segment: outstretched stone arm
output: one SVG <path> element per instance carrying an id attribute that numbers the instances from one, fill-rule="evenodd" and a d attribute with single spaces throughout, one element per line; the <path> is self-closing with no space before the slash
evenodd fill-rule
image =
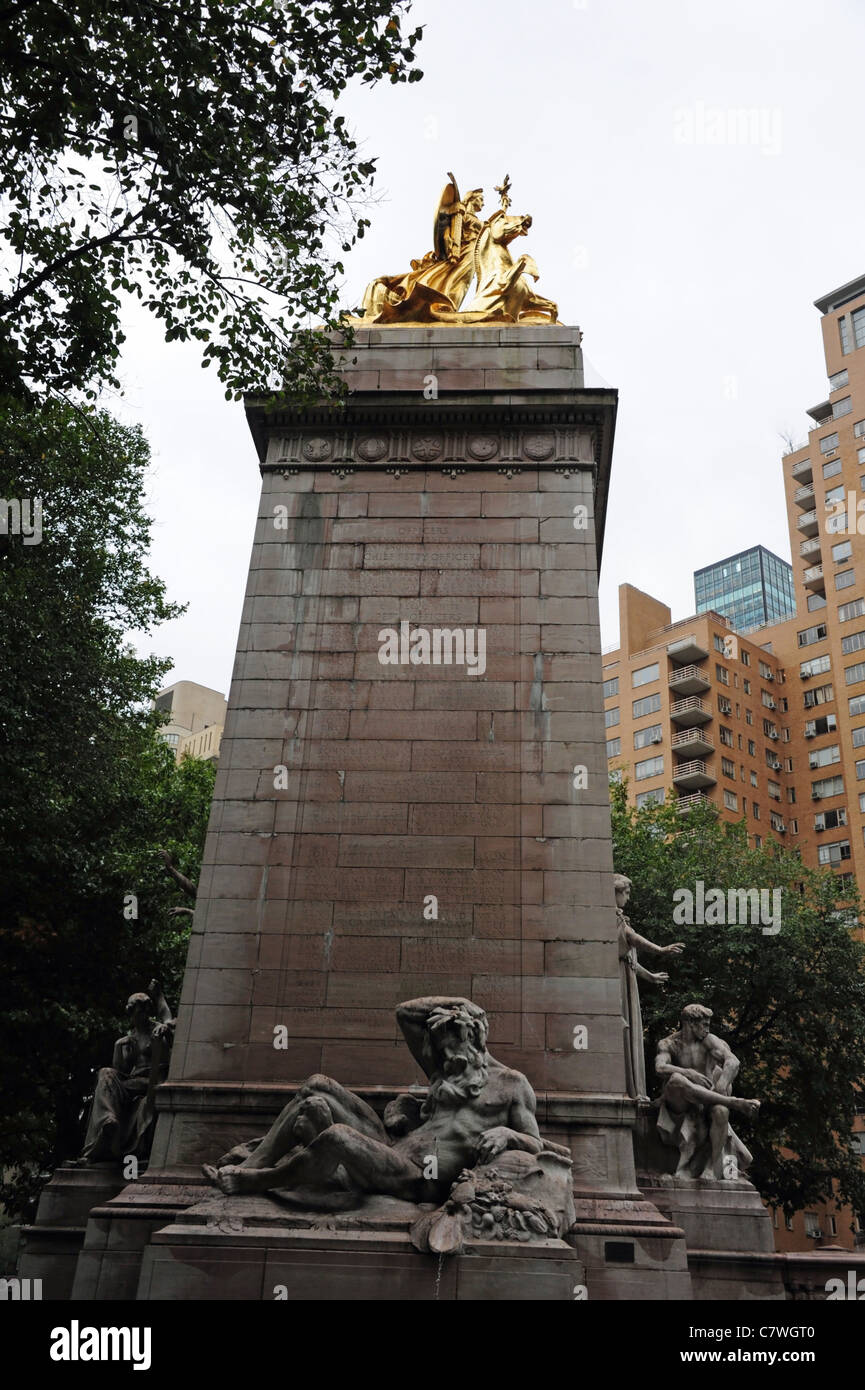
<path id="1" fill-rule="evenodd" d="M 652 942 L 635 931 L 629 924 L 625 925 L 625 934 L 629 947 L 633 947 L 639 950 L 647 950 L 662 955 L 676 955 L 681 954 L 684 948 L 684 943 L 677 942 L 664 946 Z"/>

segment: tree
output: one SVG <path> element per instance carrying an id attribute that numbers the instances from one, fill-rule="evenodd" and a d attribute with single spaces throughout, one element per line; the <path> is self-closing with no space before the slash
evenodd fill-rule
<path id="1" fill-rule="evenodd" d="M 120 291 L 135 295 L 163 322 L 166 340 L 194 338 L 203 344 L 203 361 L 215 363 L 228 395 L 280 386 L 285 375 L 298 394 L 332 384 L 327 336 L 302 330 L 312 317 L 333 324 L 343 264 L 338 259 L 370 223 L 357 212 L 371 186 L 375 161 L 363 158 L 336 103 L 352 78 L 364 83 L 416 81 L 422 74 L 410 66 L 421 30 L 402 36 L 398 14 L 403 0 L 132 0 L 121 6 L 114 0 L 0 0 L 4 37 L 0 88 L 0 386 L 39 393 L 114 386 L 121 343 Z"/>
<path id="2" fill-rule="evenodd" d="M 159 975 L 175 1008 L 188 919 L 168 916 L 183 895 L 166 874 L 159 850 L 169 850 L 182 872 L 195 877 L 212 791 L 212 768 L 186 759 L 178 768 L 169 749 L 156 740 L 157 716 L 148 707 L 170 662 L 134 655 L 124 634 L 149 629 L 180 611 L 145 567 L 150 528 L 140 501 L 148 450 L 139 430 L 122 427 L 108 416 L 50 401 L 35 410 L 8 403 L 0 414 L 0 611 L 4 648 L 0 672 L 0 1165 L 20 1170 L 0 1196 L 14 1211 L 38 1185 L 40 1171 L 79 1147 L 79 1112 L 95 1067 L 107 1063 L 129 993 Z M 29 501 L 29 528 L 7 526 Z M 42 498 L 41 527 L 34 526 L 35 499 Z"/>
<path id="3" fill-rule="evenodd" d="M 772 841 L 758 849 L 749 847 L 745 823 L 721 822 L 713 807 L 694 807 L 684 816 L 673 806 L 628 807 L 626 782 L 611 782 L 614 864 L 634 882 L 628 914 L 636 930 L 661 944 L 682 939 L 687 949 L 669 968 L 669 985 L 642 993 L 649 1080 L 657 1041 L 675 1025 L 683 1005 L 695 1001 L 714 1009 L 713 1029 L 729 1042 L 742 1064 L 736 1093 L 763 1099 L 759 1119 L 744 1136 L 756 1160 L 749 1175 L 765 1199 L 791 1213 L 822 1200 L 848 1204 L 865 1213 L 865 1173 L 850 1140 L 857 1108 L 863 1108 L 862 1038 L 865 1033 L 865 947 L 856 936 L 859 900 L 846 897 L 839 908 L 839 884 L 831 871 L 805 868 L 795 853 Z M 720 925 L 676 922 L 674 912 L 688 901 L 673 894 L 684 888 L 695 894 L 698 881 L 708 890 L 761 889 L 780 892 L 780 931 L 758 925 Z"/>

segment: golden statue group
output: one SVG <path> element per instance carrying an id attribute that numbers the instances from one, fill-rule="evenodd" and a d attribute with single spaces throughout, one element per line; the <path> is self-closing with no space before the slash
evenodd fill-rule
<path id="1" fill-rule="evenodd" d="M 354 326 L 413 324 L 555 324 L 558 320 L 557 304 L 535 293 L 531 281 L 539 279 L 535 259 L 525 253 L 514 259 L 509 246 L 518 237 L 526 235 L 533 222 L 529 215 L 510 215 L 509 176 L 496 189 L 502 205 L 485 221 L 480 218 L 483 207 L 483 189 L 472 189 L 461 199 L 454 175 L 450 172 L 434 217 L 433 248 L 420 260 L 412 260 L 410 272 L 375 278 L 366 289 L 361 313 L 348 319 Z M 472 282 L 476 281 L 474 296 L 464 309 L 463 305 Z"/>

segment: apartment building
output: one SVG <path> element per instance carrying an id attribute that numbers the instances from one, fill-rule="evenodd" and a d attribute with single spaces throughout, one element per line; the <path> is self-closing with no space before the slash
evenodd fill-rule
<path id="1" fill-rule="evenodd" d="M 682 811 L 701 800 L 713 802 L 726 820 L 746 819 L 751 844 L 761 845 L 766 834 L 794 837 L 798 832 L 796 795 L 789 780 L 791 771 L 788 744 L 786 673 L 772 653 L 736 632 L 722 615 L 710 610 L 673 624 L 669 607 L 628 584 L 619 587 L 621 645 L 603 656 L 604 698 L 609 766 L 628 777 L 630 798 L 639 806 L 673 797 Z"/>
<path id="2" fill-rule="evenodd" d="M 761 544 L 694 571 L 695 611 L 699 613 L 709 610 L 722 613 L 737 631 L 744 634 L 795 615 L 796 605 L 792 566 Z"/>
<path id="3" fill-rule="evenodd" d="M 604 655 L 604 698 L 609 766 L 628 775 L 630 799 L 637 805 L 672 798 L 683 812 L 699 798 L 713 802 L 724 819 L 745 820 L 750 842 L 758 847 L 768 835 L 797 850 L 805 864 L 830 868 L 839 879 L 839 901 L 849 883 L 865 888 L 865 274 L 815 301 L 820 312 L 828 390 L 820 403 L 810 408 L 807 441 L 785 454 L 782 465 L 793 568 L 795 611 L 788 619 L 752 629 L 745 607 L 734 606 L 744 586 L 729 563 L 754 554 L 747 551 L 699 571 L 698 603 L 714 602 L 710 609 L 673 624 L 669 607 L 627 584 L 620 587 L 620 643 Z M 801 1249 L 808 1244 L 865 1244 L 865 1234 L 852 1213 L 821 1207 L 790 1218 L 776 1217 L 776 1246 L 781 1250 Z M 865 1156 L 865 1131 L 858 1121 L 855 1141 Z M 734 625 L 737 616 L 748 635 Z"/>
<path id="4" fill-rule="evenodd" d="M 191 681 L 178 681 L 160 691 L 153 702 L 154 708 L 168 715 L 168 721 L 158 730 L 158 736 L 173 749 L 177 762 L 184 755 L 216 759 L 227 710 L 227 701 L 222 693 Z"/>

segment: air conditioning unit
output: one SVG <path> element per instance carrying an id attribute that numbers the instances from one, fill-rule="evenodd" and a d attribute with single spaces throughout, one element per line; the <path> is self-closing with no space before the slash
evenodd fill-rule
<path id="1" fill-rule="evenodd" d="M 772 740 L 777 741 L 779 736 L 776 731 L 771 731 L 768 736 Z"/>
<path id="2" fill-rule="evenodd" d="M 778 833 L 786 833 L 786 829 L 787 829 L 786 825 L 782 822 L 778 827 Z"/>
<path id="3" fill-rule="evenodd" d="M 776 703 L 774 699 L 770 698 L 766 700 L 766 707 L 772 709 L 776 709 Z"/>
<path id="4" fill-rule="evenodd" d="M 826 825 L 815 825 L 815 833 L 822 833 L 826 829 Z"/>
<path id="5" fill-rule="evenodd" d="M 663 737 L 659 735 L 652 738 L 651 741 L 652 744 L 659 745 L 663 743 Z"/>
<path id="6" fill-rule="evenodd" d="M 810 679 L 812 674 L 809 670 L 805 672 L 801 672 L 800 675 L 801 679 L 804 680 Z"/>
<path id="7" fill-rule="evenodd" d="M 813 738 L 817 735 L 814 730 L 806 730 L 804 736 L 809 739 Z"/>
<path id="8" fill-rule="evenodd" d="M 815 791 L 811 793 L 812 797 L 812 800 L 816 801 L 820 801 L 823 795 Z"/>
<path id="9" fill-rule="evenodd" d="M 781 771 L 782 765 L 779 760 L 774 760 L 771 764 L 772 769 L 777 771 Z"/>

